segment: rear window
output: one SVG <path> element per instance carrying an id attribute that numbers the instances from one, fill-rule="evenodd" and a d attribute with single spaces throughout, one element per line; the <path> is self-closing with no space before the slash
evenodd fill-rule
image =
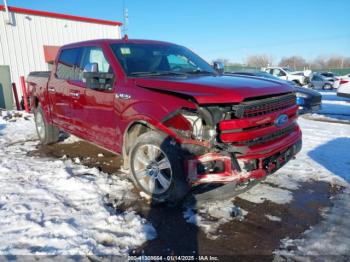
<path id="1" fill-rule="evenodd" d="M 334 77 L 334 74 L 330 73 L 322 73 L 321 75 L 325 76 L 326 77 Z"/>

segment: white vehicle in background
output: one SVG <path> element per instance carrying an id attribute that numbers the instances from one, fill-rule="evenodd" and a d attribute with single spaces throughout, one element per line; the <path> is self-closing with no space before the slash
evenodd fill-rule
<path id="1" fill-rule="evenodd" d="M 337 96 L 343 97 L 350 98 L 350 77 L 346 77 L 348 78 L 342 78 L 340 81 L 340 83 L 337 92 Z"/>
<path id="2" fill-rule="evenodd" d="M 301 71 L 293 71 L 286 67 L 268 67 L 263 70 L 281 79 L 295 82 L 297 85 L 302 86 L 306 84 L 307 84 L 307 77 L 305 76 L 305 72 Z"/>

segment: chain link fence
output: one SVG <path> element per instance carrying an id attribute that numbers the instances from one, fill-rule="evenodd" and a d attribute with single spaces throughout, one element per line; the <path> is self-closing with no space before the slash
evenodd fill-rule
<path id="1" fill-rule="evenodd" d="M 343 75 L 350 74 L 350 68 L 343 68 L 341 69 L 337 68 L 333 68 L 315 69 L 311 68 L 310 70 L 314 72 L 332 72 L 341 76 Z M 225 72 L 233 72 L 246 71 L 257 70 L 261 70 L 261 68 L 259 67 L 240 66 L 233 66 L 227 65 L 229 66 L 225 66 Z M 305 68 L 295 68 L 295 71 L 301 71 L 305 70 Z"/>

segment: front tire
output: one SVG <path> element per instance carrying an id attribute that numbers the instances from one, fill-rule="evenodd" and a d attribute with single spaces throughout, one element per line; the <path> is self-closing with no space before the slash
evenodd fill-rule
<path id="1" fill-rule="evenodd" d="M 162 202 L 166 202 L 177 203 L 183 199 L 188 192 L 190 188 L 185 176 L 183 155 L 179 146 L 172 141 L 171 138 L 154 131 L 150 131 L 143 134 L 137 138 L 130 152 L 129 162 L 130 164 L 130 169 L 135 183 L 137 187 L 151 197 L 153 201 L 157 203 Z"/>
<path id="2" fill-rule="evenodd" d="M 59 130 L 58 128 L 54 126 L 49 124 L 45 118 L 44 114 L 40 105 L 39 104 L 35 111 L 35 115 L 34 113 L 36 128 L 37 132 L 40 142 L 45 145 L 55 143 L 59 140 Z"/>
<path id="3" fill-rule="evenodd" d="M 323 90 L 332 90 L 333 89 L 331 85 L 330 84 L 326 84 L 323 86 Z"/>

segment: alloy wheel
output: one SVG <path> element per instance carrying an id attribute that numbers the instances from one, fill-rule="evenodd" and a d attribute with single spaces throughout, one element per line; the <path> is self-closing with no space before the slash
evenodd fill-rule
<path id="1" fill-rule="evenodd" d="M 146 191 L 151 194 L 161 194 L 167 191 L 171 185 L 172 181 L 172 170 L 170 162 L 167 156 L 159 147 L 154 145 L 147 144 L 141 146 L 137 148 L 134 159 L 132 160 L 134 175 L 141 187 Z"/>

